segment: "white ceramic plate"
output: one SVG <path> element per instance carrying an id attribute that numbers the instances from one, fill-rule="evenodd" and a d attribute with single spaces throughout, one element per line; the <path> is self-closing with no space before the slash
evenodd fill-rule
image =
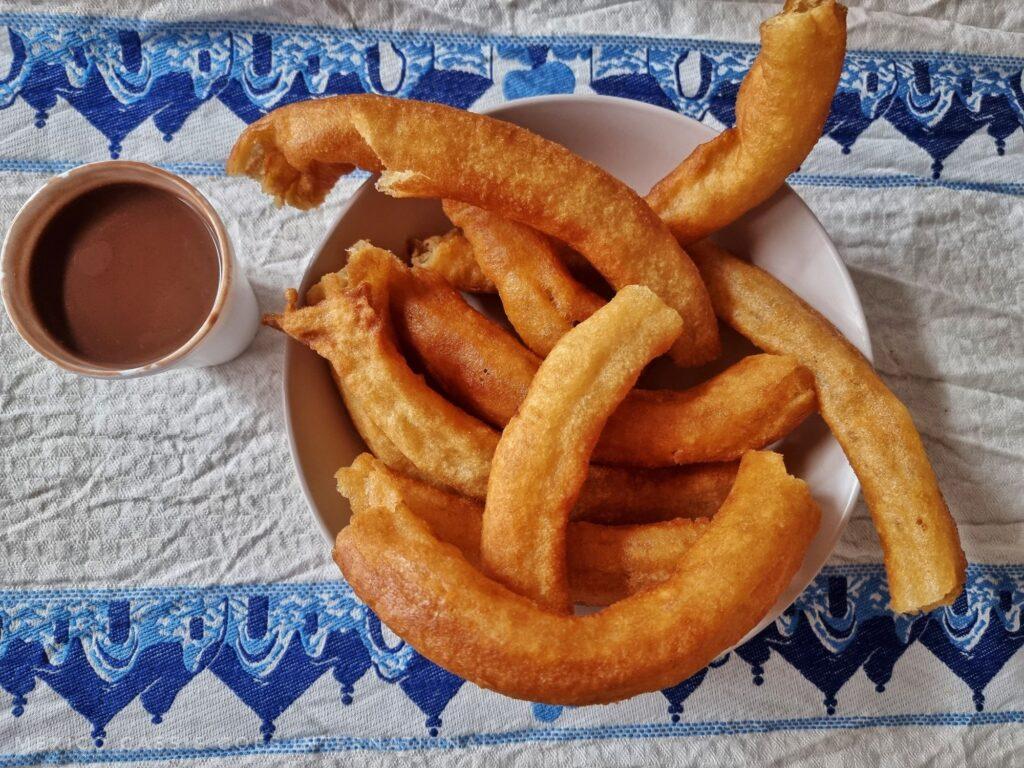
<path id="1" fill-rule="evenodd" d="M 489 114 L 526 127 L 565 146 L 601 166 L 643 194 L 699 144 L 712 137 L 715 131 L 675 112 L 634 101 L 610 97 L 573 95 L 524 99 L 490 110 Z M 825 230 L 798 196 L 788 186 L 719 235 L 720 242 L 776 276 L 833 322 L 869 358 L 870 344 L 861 305 L 849 276 Z M 351 515 L 347 504 L 336 492 L 333 474 L 366 448 L 350 421 L 325 362 L 303 346 L 289 340 L 285 361 L 284 399 L 293 458 L 304 492 L 325 534 L 332 539 Z M 773 620 L 802 592 L 826 562 L 855 502 L 860 487 L 840 447 L 816 415 L 780 443 L 789 471 L 805 479 L 822 509 L 822 525 L 797 576 L 753 634 Z M 403 254 L 409 238 L 441 233 L 451 228 L 435 200 L 397 200 L 381 193 L 368 181 L 353 195 L 303 275 L 301 295 L 324 274 L 342 268 L 347 247 L 361 238 Z M 754 349 L 736 335 L 726 335 L 724 358 L 704 370 L 681 373 L 667 364 L 655 372 L 651 384 L 686 387 Z"/>

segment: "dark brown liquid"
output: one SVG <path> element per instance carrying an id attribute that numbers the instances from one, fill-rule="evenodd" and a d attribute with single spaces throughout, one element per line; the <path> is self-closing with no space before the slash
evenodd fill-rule
<path id="1" fill-rule="evenodd" d="M 182 346 L 197 331 L 212 310 L 219 279 L 219 259 L 213 235 L 205 220 L 188 204 L 171 193 L 145 184 L 123 183 L 96 188 L 69 202 L 46 226 L 36 246 L 30 269 L 31 298 L 42 322 L 55 339 L 77 356 L 98 364 L 123 367 L 154 361 Z"/>

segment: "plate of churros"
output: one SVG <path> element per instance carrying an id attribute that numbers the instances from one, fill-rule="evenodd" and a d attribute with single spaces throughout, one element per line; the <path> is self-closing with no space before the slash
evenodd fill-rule
<path id="1" fill-rule="evenodd" d="M 351 587 L 397 635 L 434 662 L 472 682 L 513 697 L 553 704 L 607 703 L 679 683 L 780 615 L 825 563 L 862 488 L 883 548 L 893 611 L 912 613 L 952 602 L 963 588 L 965 563 L 957 532 L 909 414 L 871 366 L 867 327 L 854 287 L 825 229 L 785 182 L 821 136 L 845 52 L 845 9 L 831 0 L 801 0 L 762 25 L 762 48 L 738 95 L 735 127 L 719 133 L 666 109 L 619 99 L 584 95 L 523 100 L 481 114 L 372 94 L 327 98 L 284 106 L 248 127 L 233 148 L 228 171 L 253 177 L 280 203 L 306 209 L 320 204 L 340 177 L 358 168 L 374 175 L 349 201 L 297 287 L 265 322 L 291 337 L 285 360 L 285 404 L 296 467 L 313 510 L 334 542 L 333 557 Z"/>

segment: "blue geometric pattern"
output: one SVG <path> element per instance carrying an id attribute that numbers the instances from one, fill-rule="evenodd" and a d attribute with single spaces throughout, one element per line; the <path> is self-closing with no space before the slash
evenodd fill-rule
<path id="1" fill-rule="evenodd" d="M 126 136 L 150 120 L 169 143 L 201 105 L 214 100 L 248 123 L 278 106 L 315 96 L 369 92 L 436 101 L 467 109 L 485 99 L 501 101 L 535 95 L 589 91 L 639 100 L 674 110 L 716 126 L 732 126 L 737 89 L 756 53 L 756 46 L 716 41 L 593 37 L 553 38 L 508 38 L 434 33 L 379 32 L 231 22 L 159 24 L 128 20 L 28 14 L 0 15 L 9 42 L 10 64 L 0 86 L 0 110 L 21 99 L 35 110 L 35 126 L 43 130 L 59 99 L 67 103 L 107 139 L 110 156 L 120 156 Z M 859 137 L 876 121 L 884 121 L 931 158 L 930 182 L 941 178 L 947 158 L 968 139 L 982 131 L 989 137 L 991 157 L 1004 155 L 1007 139 L 1024 126 L 1023 58 L 929 53 L 850 51 L 824 133 L 848 155 L 854 152 Z M 971 178 L 967 167 L 960 182 L 983 183 L 989 179 Z M 1021 192 L 1012 181 L 1002 191 Z"/>
<path id="2" fill-rule="evenodd" d="M 201 671 L 209 670 L 253 712 L 253 743 L 272 741 L 276 719 L 321 677 L 330 673 L 337 686 L 337 707 L 352 705 L 356 683 L 370 674 L 392 696 L 405 696 L 423 713 L 423 744 L 444 736 L 443 713 L 464 682 L 425 659 L 399 639 L 388 639 L 377 617 L 360 602 L 344 582 L 187 588 L 155 588 L 0 592 L 0 687 L 13 697 L 12 717 L 31 719 L 31 695 L 41 681 L 91 723 L 91 739 L 101 748 L 111 719 L 137 698 L 157 728 L 177 697 Z M 955 605 L 918 617 L 895 616 L 888 612 L 884 575 L 878 566 L 828 567 L 780 618 L 752 639 L 685 682 L 662 691 L 666 704 L 663 724 L 691 725 L 680 733 L 700 731 L 700 712 L 687 713 L 684 704 L 712 670 L 727 664 L 748 664 L 753 690 L 765 683 L 765 664 L 774 653 L 815 686 L 823 696 L 817 727 L 857 727 L 857 713 L 843 713 L 841 694 L 844 685 L 862 669 L 882 697 L 890 686 L 915 686 L 913 677 L 901 678 L 896 669 L 901 656 L 916 642 L 929 650 L 937 663 L 966 683 L 962 711 L 983 713 L 986 687 L 1024 643 L 1024 566 L 971 566 L 967 590 Z M 533 715 L 540 732 L 559 719 L 563 708 L 534 705 Z M 792 721 L 792 728 L 808 728 L 815 718 Z M 985 723 L 1006 713 L 985 714 L 976 721 Z"/>
<path id="3" fill-rule="evenodd" d="M 479 733 L 461 722 L 453 700 L 471 686 L 425 659 L 392 635 L 343 583 L 0 592 L 0 689 L 11 699 L 10 712 L 0 712 L 0 734 L 15 724 L 33 729 L 34 701 L 47 688 L 87 721 L 88 750 L 0 754 L 0 766 L 107 759 L 128 761 L 355 750 L 459 749 L 478 745 L 586 739 L 652 738 L 878 727 L 1024 723 L 1024 711 L 991 711 L 985 693 L 1024 644 L 1024 566 L 973 565 L 964 595 L 954 606 L 915 618 L 891 615 L 881 566 L 828 567 L 777 622 L 691 678 L 661 692 L 662 716 L 651 721 L 574 728 L 564 707 L 529 704 L 530 727 Z M 597 37 L 527 38 L 361 31 L 236 22 L 162 23 L 35 14 L 0 14 L 8 55 L 0 54 L 0 114 L 12 122 L 28 104 L 34 131 L 49 132 L 54 114 L 65 104 L 112 157 L 126 154 L 127 138 L 153 125 L 166 142 L 186 143 L 188 121 L 203 107 L 250 123 L 275 107 L 312 96 L 369 92 L 436 101 L 465 108 L 543 94 L 592 92 L 629 98 L 672 109 L 717 127 L 733 125 L 737 89 L 755 54 L 756 46 L 712 41 Z M 797 173 L 796 183 L 854 187 L 946 187 L 1024 195 L 1024 179 L 992 180 L 968 162 L 952 167 L 951 156 L 971 138 L 996 159 L 1024 134 L 1023 58 L 851 50 L 825 131 L 837 158 L 825 173 Z M 200 677 L 214 678 L 251 713 L 250 739 L 229 747 L 113 749 L 120 713 L 141 705 L 156 743 L 162 722 Z M 821 693 L 818 716 L 714 720 L 693 695 L 730 668 L 771 708 L 765 683 L 794 671 Z M 377 737 L 359 729 L 283 739 L 277 729 L 284 716 L 319 680 L 335 686 L 338 711 L 351 712 L 370 695 L 379 711 L 420 712 L 411 726 L 421 735 Z M 872 126 L 886 125 L 907 144 L 928 156 L 929 173 L 858 176 L 858 142 Z M 916 645 L 940 678 L 954 681 L 950 712 L 899 712 L 895 691 L 916 691 L 917 681 L 899 662 Z M 60 172 L 85 158 L 1 154 L 0 171 Z M 874 685 L 878 715 L 844 707 L 844 690 L 857 675 Z M 180 174 L 222 174 L 219 158 L 178 152 L 170 166 Z M 63 151 L 56 131 L 48 146 Z"/>

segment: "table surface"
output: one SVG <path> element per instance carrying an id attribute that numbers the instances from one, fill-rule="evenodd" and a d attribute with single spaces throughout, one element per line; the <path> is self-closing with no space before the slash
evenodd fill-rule
<path id="1" fill-rule="evenodd" d="M 790 182 L 828 229 L 852 274 L 868 318 L 878 371 L 914 414 L 972 563 L 966 593 L 953 607 L 915 618 L 889 614 L 878 542 L 861 503 L 826 569 L 783 618 L 682 685 L 607 707 L 559 708 L 506 699 L 464 683 L 411 651 L 358 602 L 340 579 L 292 472 L 281 406 L 282 337 L 262 328 L 249 351 L 228 365 L 115 383 L 75 378 L 34 356 L 4 316 L 0 331 L 0 766 L 56 762 L 322 762 L 448 761 L 657 764 L 667 761 L 833 765 L 867 763 L 1010 764 L 1024 745 L 1024 653 L 1024 267 L 1019 252 L 1024 223 L 1024 8 L 1013 3 L 963 4 L 868 0 L 850 10 L 850 50 L 826 135 Z M 661 104 L 719 128 L 732 124 L 736 87 L 756 51 L 756 24 L 776 10 L 771 2 L 415 2 L 293 4 L 104 2 L 4 5 L 0 20 L 0 217 L 8 224 L 22 202 L 51 175 L 85 162 L 121 156 L 156 163 L 188 177 L 222 212 L 263 311 L 276 310 L 358 179 L 344 180 L 320 211 L 275 210 L 252 183 L 223 176 L 223 159 L 242 126 L 278 105 L 313 95 L 369 90 L 475 108 L 544 93 L 604 93 Z"/>

